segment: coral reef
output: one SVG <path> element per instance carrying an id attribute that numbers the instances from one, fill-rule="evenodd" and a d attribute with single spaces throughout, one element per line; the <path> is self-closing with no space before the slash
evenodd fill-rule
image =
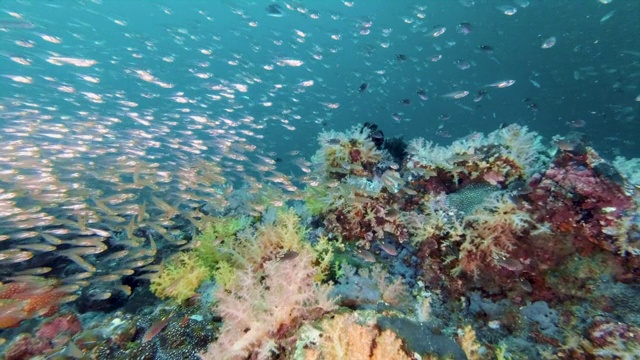
<path id="1" fill-rule="evenodd" d="M 509 125 L 486 135 L 475 133 L 444 147 L 420 138 L 404 143 L 401 138 L 387 139 L 376 125 L 368 123 L 343 132 L 329 131 L 319 134 L 320 147 L 311 161 L 295 161 L 305 173 L 305 191 L 274 169 L 275 160 L 262 156 L 256 167 L 263 179 L 279 185 L 256 183 L 239 191 L 220 185 L 216 170 L 204 164 L 173 178 L 149 168 L 133 169 L 121 178 L 102 178 L 110 195 L 77 195 L 90 204 L 77 207 L 65 200 L 56 205 L 85 210 L 41 225 L 28 224 L 0 235 L 0 264 L 7 266 L 0 270 L 0 327 L 3 331 L 0 346 L 6 359 L 41 357 L 53 358 L 280 359 L 290 358 L 323 359 L 344 358 L 385 359 L 631 358 L 638 357 L 640 320 L 637 314 L 640 274 L 640 197 L 637 187 L 637 159 L 618 158 L 612 165 L 577 138 L 554 138 L 554 146 L 543 146 L 541 136 L 521 125 Z M 180 188 L 180 196 L 157 197 L 155 190 Z M 33 243 L 32 238 L 40 237 L 45 243 Z"/>
<path id="2" fill-rule="evenodd" d="M 312 162 L 317 166 L 321 167 L 321 172 L 326 179 L 335 179 L 340 180 L 348 176 L 372 176 L 374 169 L 382 158 L 383 153 L 379 150 L 371 137 L 372 132 L 371 128 L 366 126 L 356 125 L 345 133 L 341 133 L 333 131 L 322 132 L 319 137 L 320 148 L 312 158 Z"/>
<path id="3" fill-rule="evenodd" d="M 391 280 L 388 274 L 379 263 L 370 268 L 361 268 L 358 270 L 350 265 L 342 262 L 338 282 L 331 294 L 331 295 L 337 297 L 340 305 L 358 309 L 362 309 L 382 303 L 398 308 L 406 306 L 409 299 L 409 292 L 407 287 L 404 283 L 403 279 L 399 278 Z"/>
<path id="4" fill-rule="evenodd" d="M 82 330 L 82 325 L 77 317 L 71 313 L 61 314 L 50 320 L 44 322 L 36 333 L 36 337 L 49 340 L 58 345 L 69 337 L 73 336 Z M 61 342 L 60 338 L 64 338 Z"/>
<path id="5" fill-rule="evenodd" d="M 493 185 L 506 186 L 515 181 L 528 179 L 534 173 L 544 167 L 548 160 L 540 136 L 524 127 L 513 124 L 491 133 L 485 137 L 481 134 L 475 134 L 456 141 L 448 147 L 437 146 L 421 138 L 414 139 L 409 143 L 406 169 L 410 175 L 410 188 L 420 193 L 435 191 L 444 191 L 451 192 L 460 188 L 471 182 L 486 182 Z"/>
<path id="6" fill-rule="evenodd" d="M 596 308 L 607 309 L 606 302 L 597 296 L 598 284 L 593 277 L 607 275 L 626 282 L 638 282 L 640 236 L 637 191 L 627 179 L 633 172 L 619 172 L 592 149 L 577 142 L 569 148 L 557 141 L 558 149 L 543 146 L 541 137 L 522 126 L 511 125 L 486 135 L 474 134 L 445 147 L 420 139 L 410 141 L 402 163 L 388 163 L 393 157 L 381 147 L 373 162 L 367 162 L 366 171 L 345 171 L 350 165 L 338 162 L 328 165 L 322 161 L 333 161 L 326 150 L 342 143 L 360 144 L 361 134 L 354 128 L 347 132 L 326 134 L 319 139 L 323 149 L 315 156 L 316 180 L 304 201 L 313 207 L 312 213 L 329 235 L 346 242 L 345 252 L 353 252 L 356 267 L 364 267 L 373 262 L 379 272 L 382 266 L 393 276 L 411 278 L 390 265 L 408 258 L 397 256 L 400 252 L 415 255 L 419 260 L 413 267 L 417 282 L 407 282 L 411 293 L 421 293 L 420 285 L 449 299 L 465 298 L 476 291 L 503 305 L 503 309 L 488 318 L 488 325 L 509 331 L 521 331 L 526 312 L 511 311 L 507 307 L 542 303 L 551 307 L 574 301 L 585 301 Z M 335 271 L 340 304 L 357 309 L 380 303 L 381 292 L 369 278 L 369 271 L 342 266 Z M 562 338 L 559 334 L 536 330 L 535 342 L 557 346 Z M 512 351 L 527 352 L 515 343 L 510 345 L 509 352 L 503 343 L 495 347 L 495 354 L 504 357 Z M 468 343 L 474 333 L 466 327 L 460 339 Z M 469 349 L 467 356 L 477 358 L 484 357 Z M 351 160 L 342 149 L 344 163 Z"/>
<path id="7" fill-rule="evenodd" d="M 20 334 L 10 343 L 4 353 L 4 359 L 9 360 L 15 360 L 28 359 L 45 354 L 51 351 L 51 346 L 47 341 L 33 337 L 29 334 Z"/>

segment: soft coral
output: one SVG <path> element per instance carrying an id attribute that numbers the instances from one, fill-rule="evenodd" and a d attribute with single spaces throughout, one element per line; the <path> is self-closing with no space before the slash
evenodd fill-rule
<path id="1" fill-rule="evenodd" d="M 467 231 L 465 240 L 460 247 L 459 261 L 457 266 L 454 270 L 455 273 L 462 272 L 469 273 L 477 277 L 480 272 L 493 267 L 494 269 L 520 267 L 512 256 L 512 252 L 518 244 L 518 236 L 532 224 L 532 219 L 527 213 L 519 209 L 516 204 L 511 201 L 506 194 L 494 195 L 483 207 L 465 218 L 465 227 Z"/>
<path id="2" fill-rule="evenodd" d="M 285 340 L 293 334 L 304 321 L 316 318 L 335 308 L 335 304 L 328 296 L 329 286 L 316 284 L 313 280 L 318 270 L 313 266 L 314 258 L 313 252 L 305 248 L 295 258 L 281 261 L 271 260 L 264 263 L 262 271 L 257 272 L 250 266 L 238 272 L 236 284 L 228 291 L 221 288 L 216 291 L 217 304 L 215 309 L 222 317 L 224 321 L 218 340 L 210 346 L 209 351 L 202 357 L 206 359 L 239 359 L 248 357 L 262 359 L 269 358 L 272 353 L 277 353 Z"/>

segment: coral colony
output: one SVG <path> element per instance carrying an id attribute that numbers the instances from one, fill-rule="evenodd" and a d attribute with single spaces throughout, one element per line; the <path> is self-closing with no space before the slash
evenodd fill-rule
<path id="1" fill-rule="evenodd" d="M 114 205 L 132 199 L 86 197 L 83 214 L 70 220 L 23 226 L 1 236 L 0 262 L 17 266 L 0 287 L 0 319 L 4 356 L 6 360 L 40 358 L 154 359 L 640 359 L 640 298 L 638 291 L 640 265 L 639 160 L 617 159 L 610 164 L 577 137 L 557 137 L 549 144 L 522 125 L 509 125 L 486 135 L 475 133 L 443 147 L 422 139 L 386 139 L 377 125 L 366 123 L 344 132 L 328 131 L 319 135 L 319 147 L 303 180 L 306 188 L 291 195 L 270 187 L 228 193 L 222 207 L 198 200 L 178 205 L 151 194 L 161 179 L 136 174 L 127 175 L 140 192 L 137 205 L 119 213 Z M 108 229 L 95 223 L 91 210 L 121 226 Z M 20 240 L 38 235 L 45 241 L 36 243 Z M 0 193 L 4 203 L 13 197 Z"/>

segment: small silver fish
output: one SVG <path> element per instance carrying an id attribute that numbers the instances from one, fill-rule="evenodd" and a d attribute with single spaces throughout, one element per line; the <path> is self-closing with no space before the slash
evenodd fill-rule
<path id="1" fill-rule="evenodd" d="M 600 23 L 602 23 L 606 21 L 612 17 L 615 13 L 615 10 L 611 11 L 605 15 L 600 19 Z"/>

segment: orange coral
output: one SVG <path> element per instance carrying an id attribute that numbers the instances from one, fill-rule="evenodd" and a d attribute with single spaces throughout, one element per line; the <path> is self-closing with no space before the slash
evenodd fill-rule
<path id="1" fill-rule="evenodd" d="M 373 324 L 358 324 L 355 313 L 339 315 L 323 322 L 323 335 L 316 348 L 305 349 L 305 359 L 350 359 L 373 360 L 411 360 L 403 348 L 403 341 L 390 330 L 379 331 Z"/>

